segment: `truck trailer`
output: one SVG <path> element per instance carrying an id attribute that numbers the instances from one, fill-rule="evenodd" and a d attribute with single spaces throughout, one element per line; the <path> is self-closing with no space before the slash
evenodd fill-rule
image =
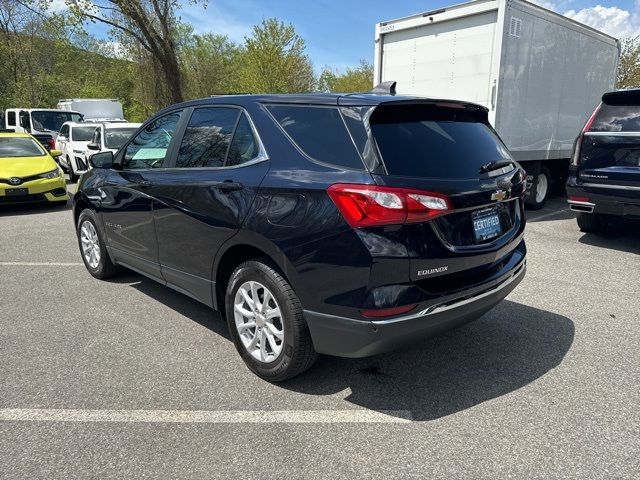
<path id="1" fill-rule="evenodd" d="M 85 121 L 124 121 L 123 108 L 121 103 L 115 99 L 99 99 L 78 98 L 74 99 L 60 99 L 57 105 L 57 109 L 81 112 L 83 114 Z"/>
<path id="2" fill-rule="evenodd" d="M 605 92 L 614 89 L 621 44 L 614 38 L 578 22 L 523 0 L 475 0 L 466 3 L 376 24 L 375 33 L 374 84 L 396 80 L 396 93 L 438 98 L 464 100 L 482 105 L 489 109 L 489 119 L 513 156 L 527 171 L 528 184 L 525 199 L 530 208 L 542 208 L 553 183 L 564 186 L 574 140 Z"/>

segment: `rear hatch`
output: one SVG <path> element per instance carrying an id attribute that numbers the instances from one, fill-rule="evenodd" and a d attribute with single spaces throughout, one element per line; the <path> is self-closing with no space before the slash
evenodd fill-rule
<path id="1" fill-rule="evenodd" d="M 402 233 L 411 259 L 411 278 L 431 293 L 440 293 L 466 287 L 475 280 L 479 282 L 491 275 L 489 271 L 504 259 L 520 242 L 524 226 L 522 195 L 525 187 L 524 171 L 512 159 L 508 151 L 488 122 L 486 108 L 459 102 L 396 101 L 383 103 L 371 110 L 365 118 L 370 137 L 381 163 L 372 167 L 373 178 L 378 185 L 410 189 L 446 195 L 450 201 L 450 209 L 430 221 L 404 224 Z"/>
<path id="2" fill-rule="evenodd" d="M 593 118 L 591 124 L 586 125 L 581 141 L 577 176 L 580 182 L 593 184 L 640 187 L 640 91 L 621 91 L 608 93 L 603 96 L 603 101 Z"/>

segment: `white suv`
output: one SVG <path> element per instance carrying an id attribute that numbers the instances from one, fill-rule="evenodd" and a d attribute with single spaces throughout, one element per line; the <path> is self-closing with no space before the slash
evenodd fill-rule
<path id="1" fill-rule="evenodd" d="M 79 175 L 88 170 L 88 165 L 86 158 L 87 145 L 91 142 L 95 131 L 99 124 L 95 123 L 88 123 L 65 122 L 62 126 L 56 140 L 57 149 L 63 153 L 59 158 L 59 163 L 67 173 L 71 181 L 76 181 Z"/>

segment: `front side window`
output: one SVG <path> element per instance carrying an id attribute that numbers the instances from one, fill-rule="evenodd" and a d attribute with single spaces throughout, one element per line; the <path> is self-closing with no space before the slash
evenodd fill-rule
<path id="1" fill-rule="evenodd" d="M 182 168 L 211 167 L 223 167 L 230 145 L 232 135 L 240 113 L 236 108 L 213 107 L 211 108 L 202 108 L 194 110 L 183 137 L 175 167 Z"/>
<path id="2" fill-rule="evenodd" d="M 123 168 L 128 169 L 139 169 L 158 168 L 162 166 L 167 154 L 171 141 L 180 118 L 180 112 L 174 112 L 163 116 L 153 121 L 142 130 L 127 147 L 124 154 Z"/>

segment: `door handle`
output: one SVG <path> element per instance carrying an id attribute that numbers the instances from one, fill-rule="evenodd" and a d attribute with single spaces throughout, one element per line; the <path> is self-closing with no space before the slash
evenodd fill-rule
<path id="1" fill-rule="evenodd" d="M 153 183 L 148 180 L 144 179 L 142 180 L 136 181 L 135 183 L 142 188 L 145 188 L 153 186 Z"/>
<path id="2" fill-rule="evenodd" d="M 225 180 L 225 181 L 218 184 L 214 187 L 225 193 L 233 191 L 237 191 L 242 189 L 243 187 L 242 183 L 235 182 L 231 180 Z"/>

